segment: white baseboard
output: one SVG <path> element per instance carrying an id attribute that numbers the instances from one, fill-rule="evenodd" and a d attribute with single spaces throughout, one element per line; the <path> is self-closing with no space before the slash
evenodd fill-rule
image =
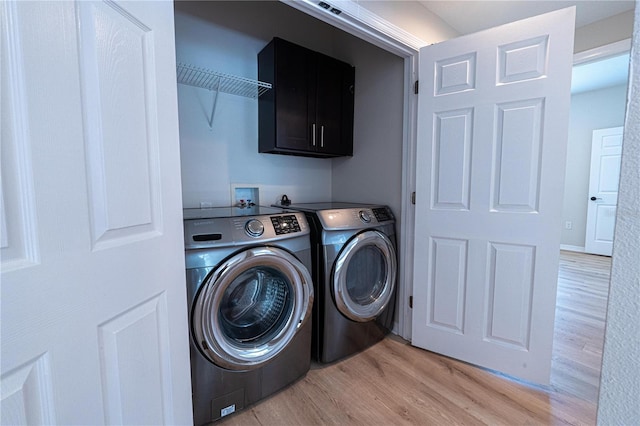
<path id="1" fill-rule="evenodd" d="M 585 251 L 585 247 L 570 245 L 561 244 L 560 247 L 561 250 L 565 250 L 569 251 L 580 252 L 584 253 Z"/>

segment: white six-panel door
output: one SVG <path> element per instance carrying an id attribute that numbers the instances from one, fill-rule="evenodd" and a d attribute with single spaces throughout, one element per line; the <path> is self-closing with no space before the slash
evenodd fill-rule
<path id="1" fill-rule="evenodd" d="M 585 239 L 585 252 L 590 253 L 611 256 L 612 252 L 618 192 L 623 134 L 623 126 L 613 128 L 593 130 L 590 170 L 589 193 Z"/>
<path id="2" fill-rule="evenodd" d="M 567 139 L 575 10 L 571 8 L 528 19 L 427 47 L 420 50 L 420 83 L 417 158 L 417 188 L 412 340 L 414 345 L 475 364 L 539 383 L 548 383 L 549 378 L 554 320 L 563 187 Z"/>
<path id="3" fill-rule="evenodd" d="M 174 46 L 173 5 L 171 1 L 157 2 L 66 1 L 52 2 L 1 2 L 1 124 L 2 144 L 1 219 L 2 231 L 1 333 L 2 424 L 188 424 L 192 422 L 181 204 Z"/>

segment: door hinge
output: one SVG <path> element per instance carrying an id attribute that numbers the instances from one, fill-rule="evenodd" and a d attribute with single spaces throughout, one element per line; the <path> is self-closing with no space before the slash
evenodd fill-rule
<path id="1" fill-rule="evenodd" d="M 411 195 L 411 202 L 414 206 L 416 203 L 416 192 L 412 192 Z"/>
<path id="2" fill-rule="evenodd" d="M 413 296 L 409 296 L 409 308 L 412 309 L 413 307 Z"/>
<path id="3" fill-rule="evenodd" d="M 416 80 L 414 84 L 414 93 L 417 94 L 419 93 L 419 80 Z"/>

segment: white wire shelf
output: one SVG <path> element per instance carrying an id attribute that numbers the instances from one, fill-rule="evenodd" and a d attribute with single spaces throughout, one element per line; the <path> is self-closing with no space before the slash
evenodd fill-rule
<path id="1" fill-rule="evenodd" d="M 178 83 L 206 89 L 213 91 L 213 103 L 210 117 L 207 121 L 211 129 L 217 105 L 218 95 L 221 92 L 255 99 L 272 88 L 271 84 L 251 79 L 218 72 L 182 63 L 177 63 L 177 79 Z"/>
<path id="2" fill-rule="evenodd" d="M 265 92 L 273 87 L 271 84 L 251 79 L 218 72 L 182 63 L 177 63 L 177 79 L 179 83 L 215 91 L 252 98 L 257 98 Z"/>

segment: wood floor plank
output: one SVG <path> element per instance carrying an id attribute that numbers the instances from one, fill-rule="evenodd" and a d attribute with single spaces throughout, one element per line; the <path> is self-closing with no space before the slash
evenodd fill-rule
<path id="1" fill-rule="evenodd" d="M 610 265 L 610 258 L 562 251 L 560 265 L 551 382 L 550 386 L 543 387 L 521 382 L 497 373 L 411 346 L 408 342 L 392 335 L 376 345 L 354 356 L 330 365 L 314 365 L 305 377 L 271 397 L 217 423 L 224 426 L 311 425 L 562 425 L 595 425 Z"/>

